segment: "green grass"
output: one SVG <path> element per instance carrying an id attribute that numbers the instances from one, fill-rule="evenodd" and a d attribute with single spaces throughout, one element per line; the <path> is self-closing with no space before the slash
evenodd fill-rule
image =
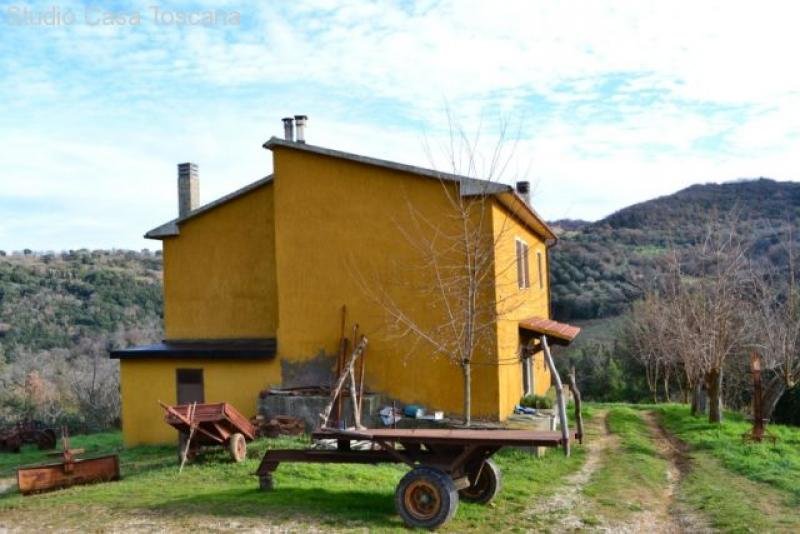
<path id="1" fill-rule="evenodd" d="M 765 442 L 758 444 L 744 443 L 741 435 L 751 429 L 751 424 L 737 414 L 726 414 L 726 419 L 720 424 L 709 423 L 705 417 L 690 417 L 688 406 L 672 404 L 653 406 L 660 414 L 665 428 L 690 445 L 694 450 L 707 452 L 722 463 L 724 467 L 751 480 L 765 483 L 793 495 L 796 501 L 800 504 L 800 428 L 777 425 L 769 425 L 768 430 L 779 438 L 775 444 Z"/>
<path id="2" fill-rule="evenodd" d="M 396 465 L 346 465 L 282 464 L 275 474 L 275 492 L 260 492 L 254 472 L 266 448 L 293 448 L 307 445 L 305 438 L 262 439 L 250 444 L 247 461 L 233 464 L 224 451 L 209 450 L 178 474 L 175 446 L 123 447 L 118 432 L 73 437 L 72 446 L 86 448 L 88 453 L 119 452 L 123 479 L 118 482 L 77 487 L 24 498 L 17 493 L 0 494 L 0 520 L 19 514 L 40 514 L 91 526 L 109 510 L 115 515 L 142 512 L 171 519 L 180 518 L 190 524 L 194 514 L 232 520 L 241 518 L 278 524 L 287 522 L 344 528 L 366 528 L 377 531 L 400 529 L 402 524 L 394 509 L 393 498 L 395 487 L 407 468 Z M 506 449 L 494 456 L 504 475 L 504 489 L 490 507 L 461 502 L 458 514 L 445 530 L 460 531 L 478 529 L 525 530 L 524 510 L 530 507 L 535 497 L 555 491 L 559 480 L 579 468 L 585 457 L 579 447 L 569 459 L 557 451 L 550 451 L 544 458 L 537 458 L 518 450 Z M 44 454 L 29 446 L 20 454 L 0 454 L 0 478 L 13 476 L 16 465 L 46 461 Z"/>
<path id="3" fill-rule="evenodd" d="M 697 510 L 707 518 L 713 527 L 725 532 L 800 532 L 800 513 L 789 501 L 789 495 L 736 474 L 722 466 L 720 462 L 707 453 L 700 452 L 692 455 L 692 470 L 683 481 L 681 492 L 681 500 L 693 509 Z"/>
<path id="4" fill-rule="evenodd" d="M 584 490 L 584 494 L 591 498 L 601 506 L 603 515 L 621 518 L 632 512 L 637 512 L 652 506 L 653 498 L 662 492 L 666 484 L 666 470 L 667 464 L 653 444 L 650 431 L 645 422 L 637 411 L 629 407 L 611 404 L 607 417 L 608 430 L 619 438 L 619 449 L 611 447 L 606 451 L 603 465 L 593 474 Z"/>

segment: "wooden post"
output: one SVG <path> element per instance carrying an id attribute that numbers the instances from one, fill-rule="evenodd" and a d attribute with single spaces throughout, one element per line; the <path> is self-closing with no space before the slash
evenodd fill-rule
<path id="1" fill-rule="evenodd" d="M 753 421 L 752 440 L 759 443 L 763 440 L 765 432 L 763 406 L 763 392 L 761 376 L 761 357 L 756 351 L 752 351 L 750 359 L 751 361 L 751 370 L 753 378 Z"/>
<path id="2" fill-rule="evenodd" d="M 566 408 L 566 404 L 563 389 L 563 385 L 559 374 L 555 366 L 549 347 L 546 336 L 542 335 L 540 339 L 547 363 L 552 376 L 555 381 L 555 386 L 557 398 L 558 410 L 565 455 L 570 457 L 570 440 L 569 431 Z"/>
<path id="3" fill-rule="evenodd" d="M 195 429 L 195 423 L 194 418 L 195 416 L 196 402 L 193 402 L 188 409 L 188 418 L 190 429 L 186 442 L 184 449 L 181 456 L 181 461 L 179 469 L 179 473 L 181 473 L 187 460 L 191 444 Z"/>
<path id="4" fill-rule="evenodd" d="M 353 351 L 348 360 L 344 370 L 339 376 L 335 387 L 332 392 L 331 399 L 324 411 L 320 414 L 322 428 L 327 428 L 332 410 L 334 406 L 337 396 L 341 394 L 344 385 L 348 378 L 350 378 L 351 384 L 351 391 L 355 390 L 354 369 L 354 365 L 365 349 L 368 341 L 365 336 L 361 336 L 360 340 L 355 346 Z M 352 398 L 351 401 L 356 405 L 358 399 Z M 359 420 L 355 424 L 360 425 Z"/>
<path id="5" fill-rule="evenodd" d="M 573 396 L 575 404 L 575 414 L 577 430 L 577 438 L 579 443 L 583 444 L 584 432 L 581 408 L 581 395 L 576 384 L 575 367 L 571 366 L 569 374 L 569 387 Z"/>
<path id="6" fill-rule="evenodd" d="M 346 319 L 346 305 L 342 305 L 341 312 L 340 344 L 337 356 L 336 379 L 342 374 L 344 367 L 349 341 L 345 335 Z M 342 415 L 342 404 L 343 400 L 341 395 L 339 395 L 335 402 L 335 426 L 339 427 Z"/>

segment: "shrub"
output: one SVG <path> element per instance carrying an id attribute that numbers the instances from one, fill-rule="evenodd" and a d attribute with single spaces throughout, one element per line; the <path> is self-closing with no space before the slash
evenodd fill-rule
<path id="1" fill-rule="evenodd" d="M 527 395 L 521 399 L 520 404 L 525 407 L 540 409 L 549 409 L 553 407 L 553 400 L 545 396 L 535 395 Z"/>

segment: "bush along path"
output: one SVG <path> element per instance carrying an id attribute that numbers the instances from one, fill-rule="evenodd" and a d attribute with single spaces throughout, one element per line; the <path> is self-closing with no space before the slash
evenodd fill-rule
<path id="1" fill-rule="evenodd" d="M 588 530 L 623 532 L 800 532 L 800 514 L 797 495 L 782 488 L 789 484 L 784 480 L 776 480 L 771 484 L 758 482 L 760 472 L 746 473 L 740 464 L 737 471 L 730 469 L 712 454 L 686 443 L 667 430 L 662 423 L 662 411 L 667 410 L 673 424 L 690 416 L 674 414 L 675 407 L 651 409 L 616 405 L 599 412 L 589 427 L 585 461 L 581 470 L 566 479 L 563 487 L 549 498 L 534 503 L 528 513 L 533 526 L 543 531 Z M 772 445 L 751 445 L 750 455 L 758 457 L 773 454 L 764 449 Z M 730 429 L 718 428 L 717 434 L 733 439 Z M 782 464 L 792 464 L 789 457 Z"/>

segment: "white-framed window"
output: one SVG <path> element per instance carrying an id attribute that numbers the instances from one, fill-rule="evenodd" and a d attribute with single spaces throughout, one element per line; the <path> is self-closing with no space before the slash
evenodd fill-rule
<path id="1" fill-rule="evenodd" d="M 530 287 L 529 266 L 529 249 L 528 244 L 523 240 L 517 237 L 516 242 L 516 260 L 518 280 L 518 287 L 521 289 L 526 289 Z"/>
<path id="2" fill-rule="evenodd" d="M 539 288 L 542 289 L 544 288 L 544 279 L 543 260 L 542 253 L 537 251 L 538 280 L 539 282 Z"/>

